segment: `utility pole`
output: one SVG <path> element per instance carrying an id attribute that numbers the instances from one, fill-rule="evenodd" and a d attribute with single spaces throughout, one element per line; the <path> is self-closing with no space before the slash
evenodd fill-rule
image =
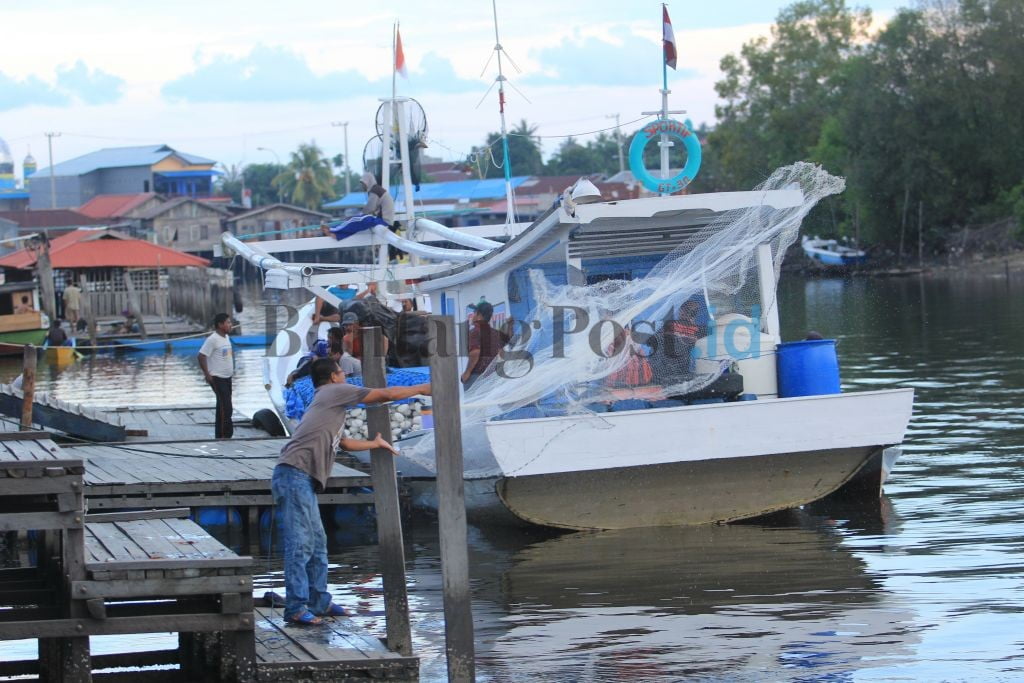
<path id="1" fill-rule="evenodd" d="M 347 196 L 351 191 L 351 174 L 349 160 L 348 135 L 347 136 L 349 122 L 345 121 L 346 122 L 332 122 L 331 125 L 335 127 L 343 127 L 344 143 L 344 161 L 345 183 L 345 191 Z"/>
<path id="2" fill-rule="evenodd" d="M 49 168 L 50 186 L 51 198 L 50 205 L 51 209 L 56 209 L 55 176 L 54 177 L 53 159 L 52 138 L 61 136 L 61 132 L 46 132 L 45 134 L 48 139 L 49 159 Z"/>
<path id="3" fill-rule="evenodd" d="M 268 148 L 262 147 L 256 147 L 257 151 L 265 151 L 270 153 L 274 156 L 277 166 L 281 166 L 279 155 L 273 150 Z M 277 192 L 278 196 L 278 202 L 283 203 L 280 186 L 278 188 Z M 244 171 L 243 173 L 243 184 L 244 182 Z"/>
<path id="4" fill-rule="evenodd" d="M 609 119 L 614 119 L 616 124 L 615 129 L 615 136 L 617 144 L 619 168 L 619 174 L 623 173 L 625 169 L 620 124 L 620 113 L 610 114 L 605 117 Z"/>

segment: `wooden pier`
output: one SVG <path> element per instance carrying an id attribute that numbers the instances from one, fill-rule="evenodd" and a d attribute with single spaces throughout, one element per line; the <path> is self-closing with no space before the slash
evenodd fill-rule
<path id="1" fill-rule="evenodd" d="M 260 681 L 332 681 L 357 679 L 370 677 L 382 680 L 417 680 L 419 664 L 416 656 L 405 656 L 389 651 L 379 639 L 369 637 L 348 618 L 325 619 L 321 626 L 312 628 L 298 628 L 285 625 L 281 610 L 257 606 L 255 627 L 256 653 Z"/>
<path id="2" fill-rule="evenodd" d="M 35 676 L 35 680 L 81 683 L 103 669 L 134 668 L 97 674 L 109 681 L 309 681 L 363 679 L 416 680 L 419 660 L 413 655 L 392 652 L 378 639 L 360 631 L 350 619 L 328 619 L 319 627 L 285 627 L 279 611 L 253 607 L 251 558 L 238 556 L 185 517 L 188 509 L 139 510 L 85 514 L 86 505 L 93 509 L 165 505 L 183 499 L 201 506 L 269 503 L 269 477 L 281 442 L 273 440 L 132 444 L 130 455 L 111 444 L 60 448 L 43 433 L 0 434 L 0 531 L 38 531 L 38 564 L 0 570 L 0 640 L 39 639 L 39 660 L 0 662 L 0 677 Z M 89 636 L 178 632 L 177 649 L 92 656 L 89 647 Z M 341 488 L 369 482 L 366 475 L 338 466 L 330 483 Z M 339 502 L 366 502 L 371 496 L 338 492 Z"/>
<path id="3" fill-rule="evenodd" d="M 32 418 L 33 428 L 60 436 L 64 435 L 83 440 L 109 442 L 142 441 L 196 440 L 212 438 L 215 427 L 215 407 L 194 405 L 93 407 L 61 400 L 44 393 L 36 393 L 33 397 Z M 24 394 L 8 385 L 0 385 L 0 415 L 6 415 L 8 420 L 0 420 L 0 432 L 19 431 L 18 421 L 24 409 Z M 251 418 L 237 412 L 232 416 L 235 438 L 266 438 L 272 435 L 264 429 L 253 425 Z"/>
<path id="4" fill-rule="evenodd" d="M 63 447 L 65 453 L 86 463 L 83 489 L 91 511 L 139 508 L 164 508 L 239 507 L 254 512 L 258 507 L 274 505 L 269 483 L 284 439 L 218 440 L 68 445 Z M 335 463 L 326 490 L 318 496 L 322 505 L 369 504 L 373 502 L 373 494 L 352 490 L 373 485 L 370 475 Z"/>

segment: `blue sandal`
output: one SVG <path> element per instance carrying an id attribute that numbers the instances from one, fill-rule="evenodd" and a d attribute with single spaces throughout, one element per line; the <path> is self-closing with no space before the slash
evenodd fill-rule
<path id="1" fill-rule="evenodd" d="M 324 616 L 337 617 L 346 617 L 350 615 L 345 609 L 338 605 L 331 602 L 324 614 Z"/>
<path id="2" fill-rule="evenodd" d="M 292 624 L 301 625 L 319 625 L 322 623 L 322 619 L 308 610 L 303 611 L 305 612 L 286 618 L 285 621 Z"/>

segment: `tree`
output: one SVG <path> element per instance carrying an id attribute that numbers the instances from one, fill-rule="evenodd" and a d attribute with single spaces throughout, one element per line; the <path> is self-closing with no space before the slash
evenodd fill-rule
<path id="1" fill-rule="evenodd" d="M 614 136 L 602 132 L 595 138 L 581 145 L 575 138 L 569 137 L 560 146 L 545 166 L 545 172 L 554 175 L 586 175 L 599 173 L 610 176 L 618 172 L 618 144 Z"/>
<path id="2" fill-rule="evenodd" d="M 297 150 L 291 153 L 291 159 L 285 170 L 278 174 L 273 181 L 274 187 L 282 191 L 287 200 L 294 204 L 313 210 L 319 210 L 323 203 L 334 196 L 334 178 L 331 168 L 330 160 L 325 157 L 321 149 L 316 144 L 314 140 L 307 144 L 300 144 Z"/>
<path id="3" fill-rule="evenodd" d="M 246 166 L 244 171 L 245 187 L 251 191 L 253 207 L 257 207 L 275 203 L 285 199 L 284 193 L 274 185 L 274 180 L 288 167 L 275 163 L 261 163 Z"/>
<path id="4" fill-rule="evenodd" d="M 222 166 L 223 170 L 222 175 L 216 180 L 214 189 L 218 194 L 230 196 L 235 203 L 241 202 L 242 178 L 243 171 L 241 166 L 233 164 L 228 166 Z"/>
<path id="5" fill-rule="evenodd" d="M 539 139 L 536 135 L 538 127 L 530 125 L 525 119 L 509 132 L 508 145 L 512 176 L 537 175 L 543 172 L 543 163 Z M 487 136 L 485 145 L 472 150 L 470 161 L 477 171 L 478 176 L 482 178 L 504 177 L 504 154 L 500 132 L 491 132 Z"/>
<path id="6" fill-rule="evenodd" d="M 871 14 L 866 10 L 849 10 L 844 0 L 801 0 L 781 11 L 772 30 L 772 40 L 762 37 L 745 43 L 739 55 L 727 55 L 720 63 L 725 78 L 716 83 L 716 92 L 726 103 L 716 108 L 720 124 L 713 135 L 713 143 L 736 187 L 751 187 L 765 178 L 777 167 L 807 158 L 809 151 L 817 142 L 823 121 L 834 108 L 835 78 L 844 61 L 859 50 L 858 46 L 866 37 Z"/>

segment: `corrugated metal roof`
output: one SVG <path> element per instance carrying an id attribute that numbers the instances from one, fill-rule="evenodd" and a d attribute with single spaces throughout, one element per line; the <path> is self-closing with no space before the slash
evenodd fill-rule
<path id="1" fill-rule="evenodd" d="M 463 199 L 471 201 L 494 199 L 499 199 L 505 196 L 505 182 L 503 178 L 479 179 L 421 184 L 419 191 L 414 191 L 414 200 L 427 202 L 432 201 L 449 201 Z M 323 205 L 323 208 L 339 208 L 365 205 L 366 192 L 352 192 L 337 200 Z M 516 188 L 531 176 L 518 176 L 511 178 L 512 187 Z M 395 186 L 388 189 L 391 195 L 396 198 L 402 186 Z"/>
<path id="2" fill-rule="evenodd" d="M 121 217 L 151 199 L 160 196 L 155 193 L 138 193 L 136 194 L 120 194 L 98 195 L 77 209 L 79 213 L 95 218 L 108 218 Z"/>
<path id="3" fill-rule="evenodd" d="M 172 155 L 177 155 L 190 164 L 215 164 L 214 160 L 180 152 L 167 145 L 148 145 L 129 147 L 106 148 L 57 164 L 53 165 L 53 176 L 72 176 L 83 175 L 99 169 L 124 167 L 151 166 Z M 49 177 L 50 167 L 37 169 L 31 180 Z"/>
<path id="4" fill-rule="evenodd" d="M 196 266 L 204 267 L 209 265 L 208 260 L 145 241 L 126 237 L 111 230 L 103 229 L 80 229 L 53 239 L 50 243 L 50 255 L 52 267 L 60 269 L 83 268 L 125 267 L 145 268 Z M 0 268 L 28 269 L 36 263 L 36 253 L 25 248 L 0 258 Z"/>
<path id="5" fill-rule="evenodd" d="M 193 203 L 205 210 L 225 216 L 231 214 L 226 208 L 213 204 L 199 201 L 189 197 L 177 197 L 166 202 L 154 206 L 136 217 L 145 220 L 152 219 L 163 214 L 180 205 L 187 203 Z"/>
<path id="6" fill-rule="evenodd" d="M 63 209 L 37 209 L 35 210 L 11 211 L 0 211 L 0 216 L 16 223 L 22 228 L 69 228 L 95 225 L 103 222 L 73 210 Z"/>
<path id="7" fill-rule="evenodd" d="M 313 219 L 330 218 L 329 214 L 310 210 L 305 208 L 283 203 L 276 203 L 250 210 L 227 219 L 227 222 L 231 223 L 250 218 L 268 211 L 275 209 L 283 209 L 309 216 Z"/>

